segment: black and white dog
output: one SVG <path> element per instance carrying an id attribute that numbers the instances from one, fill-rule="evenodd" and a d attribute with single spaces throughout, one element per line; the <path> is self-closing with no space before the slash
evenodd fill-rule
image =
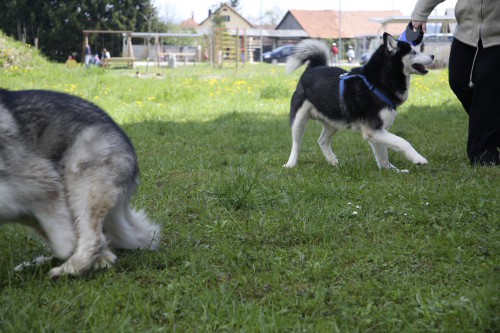
<path id="1" fill-rule="evenodd" d="M 290 118 L 293 144 L 289 160 L 283 167 L 291 168 L 296 166 L 306 125 L 309 119 L 315 119 L 322 123 L 323 130 L 318 140 L 321 149 L 328 162 L 334 166 L 338 166 L 338 159 L 331 149 L 330 144 L 331 139 L 338 129 L 346 128 L 361 131 L 363 136 L 371 145 L 379 168 L 398 170 L 389 162 L 387 147 L 402 152 L 408 160 L 417 165 L 424 165 L 428 162 L 404 139 L 388 132 L 397 114 L 396 108 L 407 100 L 411 74 L 427 74 L 425 66 L 432 63 L 434 56 L 421 54 L 409 43 L 396 40 L 390 34 L 384 34 L 383 43 L 373 54 L 365 66 L 353 69 L 349 72 L 337 67 L 328 67 L 329 49 L 323 42 L 316 40 L 306 40 L 298 44 L 294 54 L 287 60 L 287 71 L 291 73 L 308 61 L 307 67 L 300 79 L 291 101 Z"/>
<path id="2" fill-rule="evenodd" d="M 137 184 L 139 170 L 135 150 L 125 132 L 99 107 L 78 97 L 56 92 L 36 90 L 12 91 L 0 89 L 0 224 L 17 222 L 32 227 L 44 238 L 56 257 L 66 262 L 50 270 L 50 276 L 77 275 L 92 269 L 111 266 L 117 258 L 109 247 L 129 249 L 156 249 L 160 238 L 160 226 L 150 221 L 144 212 L 131 208 L 130 200 Z M 39 257 L 34 263 L 40 264 L 52 258 Z"/>

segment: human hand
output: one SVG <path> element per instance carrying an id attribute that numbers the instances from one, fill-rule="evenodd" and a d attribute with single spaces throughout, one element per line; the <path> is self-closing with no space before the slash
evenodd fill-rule
<path id="1" fill-rule="evenodd" d="M 426 22 L 418 21 L 413 21 L 411 22 L 414 29 L 417 30 L 418 30 L 420 27 L 425 34 L 426 32 Z"/>

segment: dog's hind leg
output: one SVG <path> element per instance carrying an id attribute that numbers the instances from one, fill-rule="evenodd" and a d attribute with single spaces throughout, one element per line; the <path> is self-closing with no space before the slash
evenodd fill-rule
<path id="1" fill-rule="evenodd" d="M 60 266 L 52 269 L 49 273 L 51 277 L 57 277 L 63 275 L 78 275 L 92 268 L 107 267 L 111 266 L 117 257 L 108 249 L 106 239 L 102 230 L 103 222 L 106 216 L 115 203 L 116 199 L 119 194 L 116 188 L 102 180 L 97 180 L 100 184 L 93 184 L 91 180 L 83 178 L 77 182 L 71 182 L 68 191 L 68 199 L 72 208 L 75 219 L 75 229 L 77 236 L 76 248 L 72 256 Z M 111 191 L 107 190 L 111 187 Z"/>
<path id="2" fill-rule="evenodd" d="M 120 197 L 129 193 L 129 185 L 133 183 L 136 166 L 134 156 L 123 152 L 125 148 L 119 136 L 109 132 L 106 136 L 102 135 L 103 129 L 91 127 L 82 132 L 71 148 L 66 153 L 61 163 L 64 167 L 63 176 L 66 186 L 66 197 L 74 219 L 74 227 L 77 239 L 74 252 L 70 258 L 60 266 L 52 269 L 49 273 L 51 277 L 57 277 L 61 275 L 78 275 L 92 268 L 109 267 L 115 262 L 116 256 L 109 250 L 103 230 L 104 221 L 108 214 L 118 203 Z"/>
<path id="3" fill-rule="evenodd" d="M 409 142 L 402 138 L 391 133 L 384 129 L 377 130 L 373 130 L 366 127 L 362 127 L 363 138 L 376 145 L 372 147 L 377 159 L 377 163 L 389 163 L 389 169 L 391 165 L 389 162 L 387 155 L 386 148 L 381 148 L 385 146 L 403 153 L 408 160 L 417 165 L 424 165 L 428 163 L 426 159 L 419 154 L 411 145 Z M 377 155 L 378 153 L 382 155 Z"/>
<path id="4" fill-rule="evenodd" d="M 291 152 L 287 163 L 283 166 L 287 168 L 292 168 L 297 165 L 298 159 L 300 152 L 302 141 L 306 126 L 309 119 L 309 106 L 305 105 L 308 103 L 304 103 L 301 107 L 296 114 L 291 127 L 292 139 L 293 140 Z"/>
<path id="5" fill-rule="evenodd" d="M 328 163 L 334 166 L 338 166 L 338 160 L 336 156 L 333 152 L 330 145 L 332 136 L 337 132 L 336 128 L 325 123 L 323 123 L 323 129 L 321 134 L 318 139 L 318 143 Z"/>

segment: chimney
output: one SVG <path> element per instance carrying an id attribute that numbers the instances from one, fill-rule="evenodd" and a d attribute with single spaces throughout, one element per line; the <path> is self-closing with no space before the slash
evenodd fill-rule
<path id="1" fill-rule="evenodd" d="M 191 15 L 191 19 L 194 20 L 194 12 L 192 12 Z"/>
<path id="2" fill-rule="evenodd" d="M 208 11 L 208 16 L 211 17 L 212 15 L 212 11 L 210 8 Z"/>

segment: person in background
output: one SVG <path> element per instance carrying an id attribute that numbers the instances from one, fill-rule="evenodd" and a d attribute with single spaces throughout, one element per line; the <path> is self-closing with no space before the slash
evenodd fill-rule
<path id="1" fill-rule="evenodd" d="M 101 61 L 98 54 L 96 53 L 94 57 L 91 61 L 91 64 L 98 66 L 102 65 L 101 64 Z"/>
<path id="2" fill-rule="evenodd" d="M 333 65 L 336 66 L 338 65 L 339 57 L 339 50 L 336 43 L 334 42 L 331 47 L 331 51 L 333 55 Z"/>
<path id="3" fill-rule="evenodd" d="M 76 65 L 77 64 L 75 59 L 73 55 L 68 55 L 67 61 L 65 63 L 66 67 L 69 68 L 74 68 Z"/>
<path id="4" fill-rule="evenodd" d="M 352 46 L 349 46 L 346 55 L 348 59 L 348 62 L 351 63 L 354 61 L 355 56 L 355 52 Z"/>
<path id="5" fill-rule="evenodd" d="M 469 116 L 469 123 L 467 147 L 467 154 L 471 165 L 500 165 L 499 153 L 500 143 L 500 1 L 490 0 L 458 0 L 455 9 L 455 15 L 457 19 L 457 26 L 451 48 L 449 62 L 449 85 Z M 418 0 L 411 15 L 412 24 L 415 29 L 422 28 L 425 34 L 427 19 L 435 7 L 445 0 Z"/>
<path id="6" fill-rule="evenodd" d="M 87 68 L 88 68 L 90 64 L 92 59 L 92 55 L 90 45 L 87 43 L 85 46 L 84 63 Z"/>
<path id="7" fill-rule="evenodd" d="M 102 59 L 109 59 L 110 57 L 110 52 L 105 48 L 103 48 L 102 53 Z"/>

